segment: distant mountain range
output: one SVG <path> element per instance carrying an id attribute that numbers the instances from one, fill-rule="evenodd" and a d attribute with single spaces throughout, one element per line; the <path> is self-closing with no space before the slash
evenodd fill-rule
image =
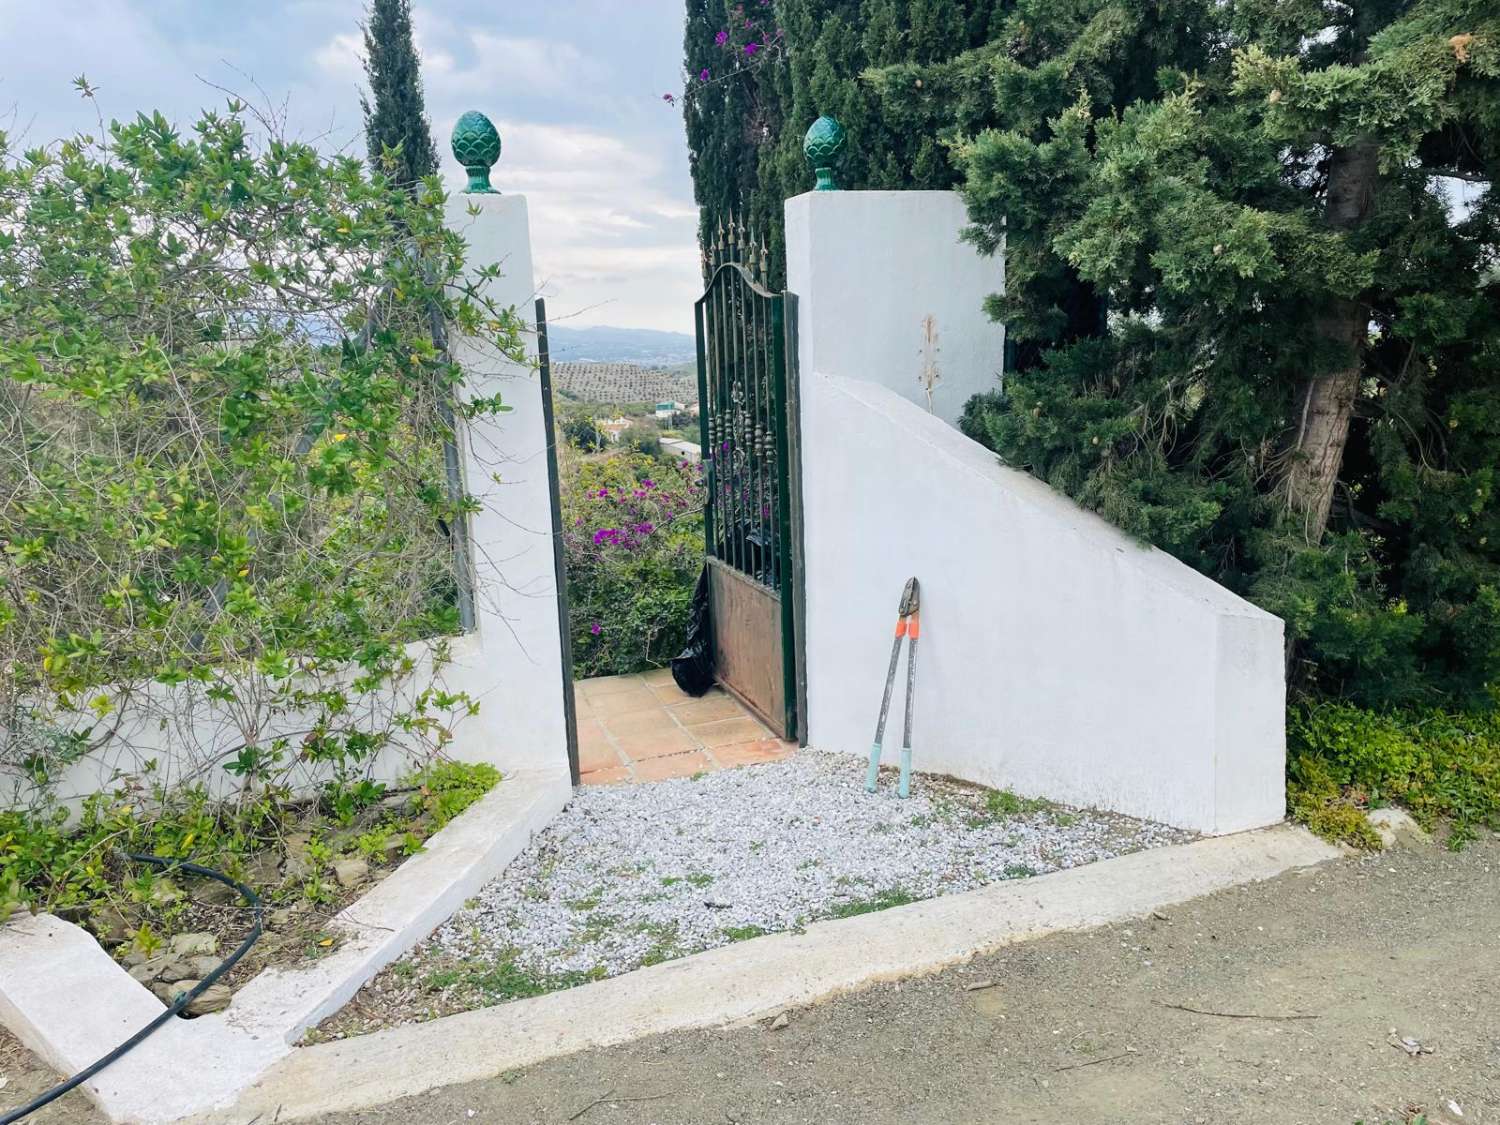
<path id="1" fill-rule="evenodd" d="M 656 330 L 608 327 L 571 327 L 559 324 L 548 324 L 549 357 L 556 362 L 606 362 L 628 363 L 649 367 L 666 367 L 696 361 L 696 343 L 694 337 L 687 334 Z"/>

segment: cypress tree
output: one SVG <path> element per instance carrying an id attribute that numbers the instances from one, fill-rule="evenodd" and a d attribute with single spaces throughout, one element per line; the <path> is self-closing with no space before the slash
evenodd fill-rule
<path id="1" fill-rule="evenodd" d="M 373 0 L 363 27 L 364 45 L 364 66 L 370 93 L 361 97 L 371 169 L 387 170 L 395 183 L 409 186 L 438 171 L 438 158 L 425 111 L 420 72 L 420 58 L 413 42 L 409 0 Z M 393 164 L 387 165 L 386 150 L 394 150 Z"/>

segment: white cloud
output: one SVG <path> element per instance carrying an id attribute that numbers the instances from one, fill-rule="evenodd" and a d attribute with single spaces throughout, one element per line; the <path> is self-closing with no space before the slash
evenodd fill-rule
<path id="1" fill-rule="evenodd" d="M 448 183 L 461 187 L 463 174 L 448 155 L 447 135 L 460 112 L 479 107 L 498 121 L 506 147 L 493 179 L 500 190 L 528 195 L 538 284 L 545 282 L 554 319 L 582 309 L 575 322 L 688 330 L 699 286 L 696 223 L 679 116 L 659 103 L 659 91 L 676 81 L 682 18 L 680 4 L 624 5 L 615 0 L 553 0 L 521 9 L 471 0 L 431 0 L 413 11 L 427 103 Z M 83 72 L 98 86 L 105 119 L 155 107 L 186 126 L 203 106 L 221 106 L 225 96 L 198 77 L 244 93 L 258 105 L 286 106 L 287 132 L 331 150 L 363 151 L 358 98 L 362 83 L 361 0 L 264 0 L 252 5 L 163 5 L 154 0 L 0 0 L 0 42 L 7 48 L 0 69 L 0 128 L 28 129 L 25 143 L 43 143 L 78 129 L 95 130 L 94 110 L 70 89 L 71 77 Z"/>

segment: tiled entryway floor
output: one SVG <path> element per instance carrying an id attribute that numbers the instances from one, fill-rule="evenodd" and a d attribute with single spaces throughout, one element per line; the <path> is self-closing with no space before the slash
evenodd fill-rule
<path id="1" fill-rule="evenodd" d="M 679 690 L 667 668 L 646 673 L 589 679 L 576 683 L 581 783 L 586 784 L 658 781 L 719 769 L 783 759 L 796 750 L 795 744 L 778 739 L 734 697 L 718 687 L 698 699 Z"/>

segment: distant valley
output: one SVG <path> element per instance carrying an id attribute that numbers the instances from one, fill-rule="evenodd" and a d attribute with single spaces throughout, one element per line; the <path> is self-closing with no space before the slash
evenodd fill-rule
<path id="1" fill-rule="evenodd" d="M 553 363 L 626 363 L 644 367 L 668 367 L 696 362 L 696 346 L 694 337 L 688 334 L 647 329 L 604 327 L 573 327 L 563 324 L 548 324 L 549 353 Z"/>

